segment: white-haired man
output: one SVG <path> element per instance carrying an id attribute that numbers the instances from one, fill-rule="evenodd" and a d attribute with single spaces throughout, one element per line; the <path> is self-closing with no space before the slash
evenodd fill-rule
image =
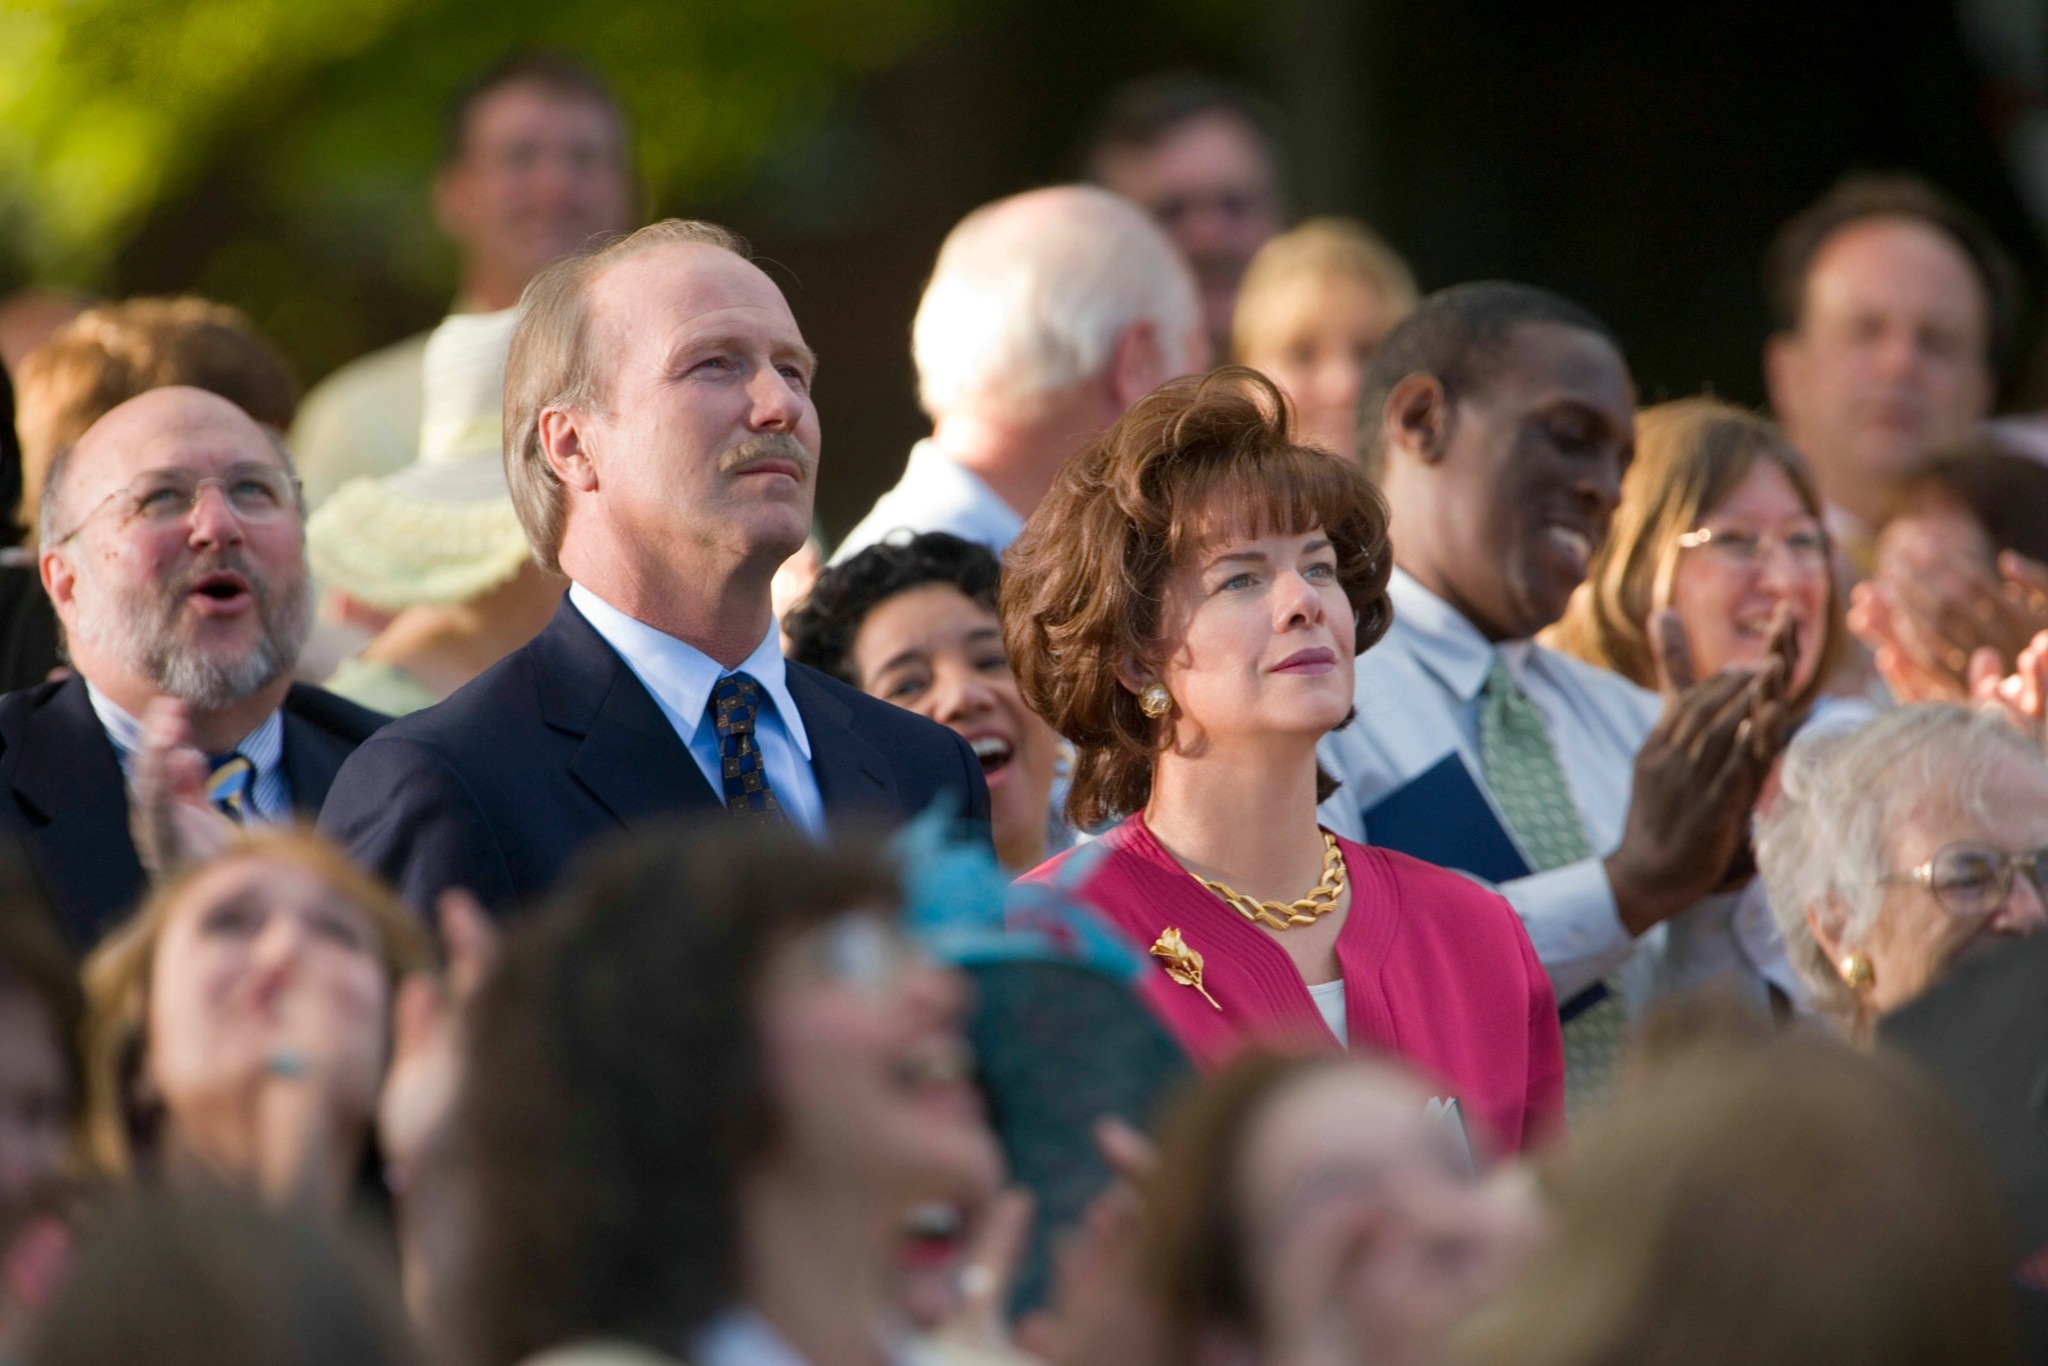
<path id="1" fill-rule="evenodd" d="M 898 532 L 946 531 L 1001 551 L 1017 534 L 1068 456 L 1113 423 L 1130 403 L 1169 378 L 1201 368 L 1208 354 L 1194 282 L 1167 235 L 1137 206 L 1104 190 L 1075 184 L 1027 192 L 981 207 L 962 220 L 943 243 L 912 328 L 921 403 L 933 422 L 933 434 L 913 449 L 903 477 L 841 542 L 835 561 Z"/>

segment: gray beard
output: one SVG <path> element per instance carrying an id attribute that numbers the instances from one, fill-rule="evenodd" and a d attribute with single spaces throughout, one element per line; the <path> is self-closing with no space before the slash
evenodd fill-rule
<path id="1" fill-rule="evenodd" d="M 309 580 L 301 574 L 277 588 L 258 579 L 240 558 L 230 555 L 192 569 L 179 581 L 101 597 L 101 612 L 81 613 L 76 632 L 149 682 L 160 693 L 179 699 L 199 711 L 217 711 L 240 702 L 293 669 L 310 631 L 313 602 Z M 185 585 L 198 574 L 228 568 L 241 572 L 250 584 L 262 630 L 253 647 L 235 657 L 198 651 L 179 631 L 179 618 L 185 607 Z"/>

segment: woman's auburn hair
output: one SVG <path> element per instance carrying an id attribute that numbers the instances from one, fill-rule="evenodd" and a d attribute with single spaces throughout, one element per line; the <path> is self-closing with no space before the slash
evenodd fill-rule
<path id="1" fill-rule="evenodd" d="M 387 885 L 360 868 L 328 839 L 303 826 L 250 826 L 238 832 L 228 847 L 212 859 L 190 866 L 156 887 L 127 921 L 109 935 L 89 956 L 81 969 L 86 1004 L 83 1052 L 85 1075 L 84 1140 L 87 1160 L 100 1174 L 122 1181 L 131 1176 L 151 1134 L 137 1092 L 146 1060 L 150 986 L 155 954 L 169 915 L 193 885 L 224 865 L 254 860 L 294 864 L 318 876 L 366 911 L 378 932 L 383 966 L 394 991 L 406 975 L 431 967 L 434 952 L 429 934 Z"/>
<path id="2" fill-rule="evenodd" d="M 1357 616 L 1355 651 L 1362 653 L 1384 635 L 1392 620 L 1387 506 L 1358 463 L 1294 440 L 1288 403 L 1274 382 L 1247 367 L 1225 366 L 1208 374 L 1172 380 L 1136 402 L 1102 435 L 1070 459 L 1004 558 L 1001 610 L 1006 648 L 1026 702 L 1076 749 L 1066 815 L 1078 828 L 1093 829 L 1142 809 L 1150 795 L 1154 757 L 1171 741 L 1171 727 L 1143 716 L 1132 683 L 1164 664 L 1160 611 L 1169 577 L 1203 546 L 1224 535 L 1323 530 L 1336 550 L 1339 581 Z M 1324 776 L 1319 800 L 1335 788 Z"/>
<path id="3" fill-rule="evenodd" d="M 1545 644 L 1653 690 L 1660 688 L 1648 625 L 1653 614 L 1669 605 L 1680 548 L 1677 537 L 1695 530 L 1761 463 L 1773 466 L 1786 476 L 1805 511 L 1825 530 L 1823 503 L 1803 461 L 1773 421 L 1713 397 L 1692 397 L 1648 407 L 1637 414 L 1635 456 L 1624 478 L 1612 523 L 1565 615 L 1544 637 Z M 1847 642 L 1840 592 L 1830 571 L 1819 668 L 1793 701 L 1796 712 L 1810 704 L 1838 665 Z"/>

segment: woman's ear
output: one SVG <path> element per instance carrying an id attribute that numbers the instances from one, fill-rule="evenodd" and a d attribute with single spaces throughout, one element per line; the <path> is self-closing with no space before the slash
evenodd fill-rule
<path id="1" fill-rule="evenodd" d="M 1116 665 L 1114 673 L 1119 685 L 1134 695 L 1140 693 L 1148 683 L 1155 681 L 1156 673 L 1150 666 L 1134 659 L 1126 658 Z"/>
<path id="2" fill-rule="evenodd" d="M 1818 948 L 1829 964 L 1837 964 L 1846 950 L 1843 937 L 1843 930 L 1847 920 L 1847 909 L 1833 892 L 1829 892 L 1823 902 L 1807 907 L 1806 922 Z"/>

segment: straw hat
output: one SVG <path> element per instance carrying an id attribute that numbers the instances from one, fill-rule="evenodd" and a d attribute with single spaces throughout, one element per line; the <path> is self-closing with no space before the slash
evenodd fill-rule
<path id="1" fill-rule="evenodd" d="M 448 317 L 435 330 L 426 345 L 423 364 L 424 404 L 419 454 L 414 463 L 388 475 L 354 480 L 342 486 L 309 517 L 307 528 L 308 557 L 317 580 L 371 606 L 390 611 L 421 604 L 451 604 L 471 600 L 509 581 L 532 556 L 512 505 L 504 475 L 502 424 L 504 374 L 517 309 Z"/>

